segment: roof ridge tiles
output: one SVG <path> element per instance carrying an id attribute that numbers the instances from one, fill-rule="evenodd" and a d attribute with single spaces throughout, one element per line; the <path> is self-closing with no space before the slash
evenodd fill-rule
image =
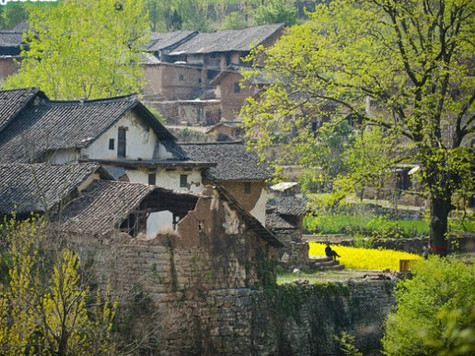
<path id="1" fill-rule="evenodd" d="M 123 101 L 123 99 L 130 99 L 127 101 L 134 102 L 138 101 L 138 95 L 137 93 L 134 93 L 130 94 L 107 98 L 101 98 L 89 100 L 83 100 L 79 99 L 73 100 L 51 100 L 49 99 L 43 102 L 46 104 L 50 103 L 53 104 L 83 104 L 100 103 L 104 102 L 106 103 L 110 102 Z"/>
<path id="2" fill-rule="evenodd" d="M 196 145 L 200 146 L 211 145 L 223 145 L 240 144 L 244 144 L 244 141 L 242 140 L 238 140 L 236 141 L 226 141 L 206 142 L 180 142 L 179 145 L 189 145 L 187 146 Z"/>

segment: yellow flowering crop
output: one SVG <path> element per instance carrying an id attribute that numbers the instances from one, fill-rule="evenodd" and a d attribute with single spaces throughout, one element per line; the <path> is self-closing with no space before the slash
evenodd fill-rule
<path id="1" fill-rule="evenodd" d="M 332 249 L 336 251 L 341 257 L 337 259 L 347 268 L 352 269 L 382 270 L 389 269 L 393 271 L 399 270 L 399 260 L 422 260 L 421 256 L 414 254 L 400 251 L 381 249 L 373 249 L 349 247 L 344 246 L 332 245 Z M 326 244 L 311 242 L 309 244 L 309 256 L 324 256 Z"/>

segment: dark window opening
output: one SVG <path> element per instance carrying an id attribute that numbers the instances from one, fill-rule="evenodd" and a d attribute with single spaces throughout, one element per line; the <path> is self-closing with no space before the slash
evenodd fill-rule
<path id="1" fill-rule="evenodd" d="M 231 57 L 232 53 L 228 52 L 227 52 L 225 56 L 226 58 L 226 64 L 227 66 L 231 64 Z"/>
<path id="2" fill-rule="evenodd" d="M 244 193 L 246 194 L 250 194 L 251 192 L 251 183 L 249 182 L 244 182 Z"/>
<path id="3" fill-rule="evenodd" d="M 187 187 L 187 177 L 189 176 L 185 175 L 180 175 L 180 187 Z"/>
<path id="4" fill-rule="evenodd" d="M 113 150 L 115 149 L 114 145 L 115 147 L 114 143 L 115 143 L 113 138 L 109 139 L 109 150 Z"/>
<path id="5" fill-rule="evenodd" d="M 179 80 L 182 81 L 184 80 L 184 75 L 182 74 L 179 75 Z"/>
<path id="6" fill-rule="evenodd" d="M 156 175 L 155 173 L 151 173 L 149 174 L 148 175 L 148 184 L 151 185 L 156 185 Z"/>
<path id="7" fill-rule="evenodd" d="M 128 218 L 122 222 L 120 226 L 120 230 L 121 232 L 125 232 L 131 236 L 133 237 L 137 236 L 137 235 L 139 231 L 138 222 L 137 216 L 135 214 L 131 214 Z"/>
<path id="8" fill-rule="evenodd" d="M 234 85 L 234 93 L 239 93 L 241 90 L 239 82 L 235 82 Z"/>
<path id="9" fill-rule="evenodd" d="M 412 183 L 409 174 L 408 176 L 408 171 L 401 171 L 403 172 L 399 172 L 398 177 L 397 188 L 401 191 L 407 190 L 411 188 L 412 187 Z"/>
<path id="10" fill-rule="evenodd" d="M 315 132 L 317 131 L 318 127 L 318 123 L 316 122 L 312 122 L 312 131 Z"/>
<path id="11" fill-rule="evenodd" d="M 118 147 L 117 156 L 120 158 L 125 158 L 126 156 L 126 134 L 127 128 L 123 127 L 120 127 L 118 130 Z"/>

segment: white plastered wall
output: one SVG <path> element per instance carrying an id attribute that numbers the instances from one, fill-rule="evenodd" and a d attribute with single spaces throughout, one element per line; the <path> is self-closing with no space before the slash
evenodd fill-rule
<path id="1" fill-rule="evenodd" d="M 159 169 L 156 173 L 156 185 L 163 188 L 186 192 L 199 193 L 204 189 L 202 182 L 201 172 L 200 169 L 195 169 L 191 171 L 186 171 L 182 169 L 178 169 L 169 171 L 165 169 Z M 130 182 L 137 183 L 148 184 L 148 178 L 149 174 L 154 173 L 147 170 L 135 170 L 127 169 L 126 172 Z M 187 175 L 187 187 L 180 187 L 180 175 Z"/>
<path id="2" fill-rule="evenodd" d="M 167 211 L 154 212 L 150 214 L 147 220 L 147 238 L 155 238 L 158 233 L 161 232 L 165 233 L 173 230 L 173 213 L 167 210 Z"/>
<path id="3" fill-rule="evenodd" d="M 81 156 L 86 156 L 90 159 L 103 159 L 112 160 L 117 159 L 118 139 L 118 131 L 119 127 L 123 127 L 127 128 L 126 137 L 126 159 L 135 160 L 139 159 L 148 160 L 152 159 L 155 147 L 158 139 L 154 131 L 139 119 L 135 113 L 131 112 L 127 112 L 123 117 L 104 133 L 87 147 L 81 150 Z M 109 149 L 109 140 L 114 138 L 114 149 Z"/>
<path id="4" fill-rule="evenodd" d="M 254 207 L 250 212 L 250 214 L 254 216 L 261 224 L 265 226 L 266 214 L 266 205 L 268 198 L 268 194 L 266 189 L 262 189 L 259 198 Z"/>

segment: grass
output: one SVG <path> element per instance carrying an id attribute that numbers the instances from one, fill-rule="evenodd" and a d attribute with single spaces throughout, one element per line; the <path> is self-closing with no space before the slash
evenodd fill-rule
<path id="1" fill-rule="evenodd" d="M 422 260 L 421 256 L 415 254 L 399 251 L 380 249 L 373 249 L 339 246 L 334 246 L 333 249 L 342 257 L 338 259 L 347 269 L 382 270 L 389 269 L 393 271 L 399 270 L 399 261 L 403 259 L 406 260 Z M 309 245 L 309 256 L 325 256 L 325 244 L 310 242 Z"/>
<path id="2" fill-rule="evenodd" d="M 410 237 L 427 236 L 429 233 L 429 225 L 428 221 L 423 219 L 413 220 L 392 220 L 381 217 L 352 214 L 335 214 L 331 215 L 314 216 L 309 215 L 304 218 L 304 226 L 307 232 L 323 234 L 343 234 L 352 235 L 359 234 L 383 238 L 396 237 L 400 237 L 405 238 Z M 449 226 L 450 231 L 455 232 L 467 231 L 470 232 L 475 232 L 475 221 L 471 220 L 462 221 L 458 219 L 450 219 Z"/>

